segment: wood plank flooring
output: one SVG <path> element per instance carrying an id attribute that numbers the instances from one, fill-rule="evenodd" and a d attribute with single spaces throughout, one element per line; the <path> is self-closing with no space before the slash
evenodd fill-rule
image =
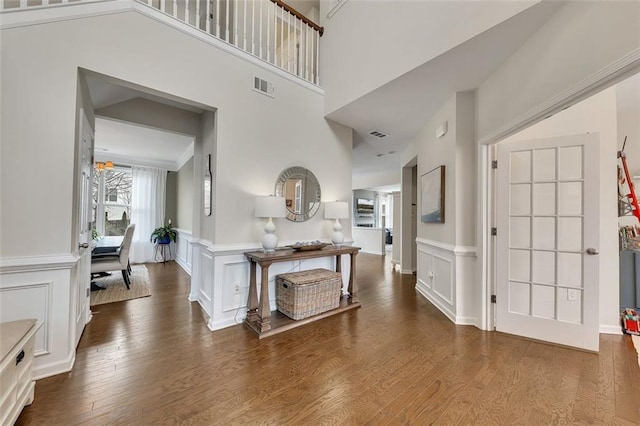
<path id="1" fill-rule="evenodd" d="M 454 325 L 414 290 L 415 278 L 395 272 L 383 257 L 361 254 L 357 258 L 360 308 L 261 340 L 242 324 L 211 333 L 198 303 L 188 303 L 189 277 L 174 263 L 148 265 L 152 288 L 152 297 L 98 306 L 80 341 L 75 366 L 72 372 L 37 381 L 34 404 L 24 410 L 17 425 L 59 424 L 70 425 L 136 424 L 235 425 L 397 424 L 528 425 L 569 424 L 640 425 L 640 371 L 630 336 L 602 335 L 599 355 L 539 343 L 503 334 L 480 331 L 474 327 Z"/>

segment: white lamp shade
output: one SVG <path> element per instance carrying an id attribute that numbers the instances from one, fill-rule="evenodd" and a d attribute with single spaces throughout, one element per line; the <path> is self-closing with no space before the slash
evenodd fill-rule
<path id="1" fill-rule="evenodd" d="M 348 202 L 334 201 L 336 202 L 329 202 L 325 203 L 325 216 L 324 214 L 325 219 L 345 219 L 350 217 L 349 213 L 349 209 Z"/>
<path id="2" fill-rule="evenodd" d="M 255 200 L 255 216 L 263 218 L 279 218 L 286 217 L 286 206 L 284 197 L 270 196 L 258 196 Z"/>

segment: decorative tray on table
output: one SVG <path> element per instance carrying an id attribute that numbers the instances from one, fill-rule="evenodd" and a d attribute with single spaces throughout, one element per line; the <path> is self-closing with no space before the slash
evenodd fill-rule
<path id="1" fill-rule="evenodd" d="M 319 250 L 330 244 L 319 242 L 321 241 L 312 241 L 310 242 L 296 242 L 295 244 L 286 246 L 291 248 L 295 251 L 304 251 Z"/>

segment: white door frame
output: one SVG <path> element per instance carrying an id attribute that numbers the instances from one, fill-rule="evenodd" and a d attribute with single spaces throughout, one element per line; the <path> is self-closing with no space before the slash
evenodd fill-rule
<path id="1" fill-rule="evenodd" d="M 477 274 L 482 279 L 482 305 L 480 323 L 480 328 L 484 330 L 494 330 L 495 318 L 495 310 L 490 296 L 496 292 L 495 271 L 495 238 L 491 237 L 490 232 L 491 227 L 495 225 L 494 217 L 495 213 L 493 188 L 495 184 L 495 173 L 492 173 L 491 165 L 493 145 L 510 136 L 568 107 L 589 97 L 598 92 L 619 82 L 640 71 L 640 48 L 630 54 L 542 103 L 493 132 L 478 140 L 479 147 L 477 159 L 478 186 L 477 190 L 479 195 L 476 208 L 479 213 L 477 221 L 477 236 L 478 246 L 477 255 L 479 259 Z"/>

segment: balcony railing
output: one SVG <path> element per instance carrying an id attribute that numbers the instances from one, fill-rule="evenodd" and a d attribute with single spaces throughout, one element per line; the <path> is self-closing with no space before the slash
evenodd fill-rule
<path id="1" fill-rule="evenodd" d="M 323 33 L 323 29 L 300 13 L 280 0 L 135 0 L 211 35 L 252 55 L 301 78 L 315 85 L 319 85 L 319 40 Z M 4 12 L 56 6 L 88 3 L 96 0 L 0 0 L 0 11 Z"/>

